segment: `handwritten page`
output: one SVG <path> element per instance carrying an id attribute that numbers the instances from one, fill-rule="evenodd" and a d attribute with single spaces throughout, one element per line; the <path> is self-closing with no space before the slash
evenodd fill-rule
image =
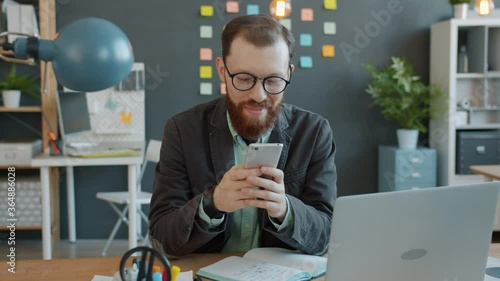
<path id="1" fill-rule="evenodd" d="M 217 280 L 228 281 L 292 281 L 307 280 L 311 279 L 311 275 L 306 272 L 300 270 L 282 266 L 253 260 L 235 256 L 231 256 L 209 266 L 200 269 L 197 274 L 203 277 Z"/>
<path id="2" fill-rule="evenodd" d="M 303 254 L 299 252 L 281 248 L 256 248 L 247 252 L 244 256 L 246 258 L 294 268 L 310 273 L 314 277 L 320 276 L 326 272 L 327 258 L 318 256 Z"/>

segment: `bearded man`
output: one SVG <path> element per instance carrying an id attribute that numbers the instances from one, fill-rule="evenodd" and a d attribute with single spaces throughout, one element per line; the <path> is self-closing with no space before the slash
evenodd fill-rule
<path id="1" fill-rule="evenodd" d="M 165 126 L 159 162 L 156 167 L 153 196 L 151 201 L 149 234 L 152 246 L 169 255 L 180 256 L 195 252 L 245 252 L 256 247 L 279 247 L 299 250 L 308 254 L 321 255 L 327 251 L 334 203 L 336 196 L 336 169 L 334 158 L 336 149 L 331 128 L 328 121 L 319 115 L 283 102 L 284 91 L 290 83 L 294 67 L 291 63 L 295 48 L 293 35 L 275 19 L 262 15 L 239 16 L 227 24 L 222 34 L 222 57 L 216 58 L 216 67 L 220 78 L 227 86 L 227 96 L 198 106 L 169 118 Z M 243 164 L 249 143 L 283 143 L 283 151 L 277 168 L 265 167 L 254 169 L 244 169 Z"/>

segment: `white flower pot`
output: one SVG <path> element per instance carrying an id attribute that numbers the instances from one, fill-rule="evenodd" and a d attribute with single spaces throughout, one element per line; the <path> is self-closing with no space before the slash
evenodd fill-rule
<path id="1" fill-rule="evenodd" d="M 459 19 L 466 19 L 469 7 L 469 4 L 465 3 L 461 3 L 463 4 L 457 4 L 453 5 L 454 11 L 454 18 Z"/>
<path id="2" fill-rule="evenodd" d="M 4 90 L 2 91 L 3 105 L 6 107 L 11 108 L 15 108 L 19 107 L 20 104 L 21 92 L 20 90 Z"/>
<path id="3" fill-rule="evenodd" d="M 417 146 L 418 138 L 419 131 L 415 129 L 398 129 L 397 132 L 398 144 L 400 149 L 416 149 Z"/>

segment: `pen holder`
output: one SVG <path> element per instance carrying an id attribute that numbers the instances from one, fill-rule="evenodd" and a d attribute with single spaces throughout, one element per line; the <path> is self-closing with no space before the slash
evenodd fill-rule
<path id="1" fill-rule="evenodd" d="M 154 275 L 153 268 L 155 265 L 156 261 L 159 261 L 164 268 L 165 276 L 162 276 L 162 280 L 168 281 L 172 281 L 172 273 L 170 264 L 167 258 L 158 251 L 149 247 L 141 246 L 129 250 L 124 254 L 120 262 L 119 269 L 121 280 L 128 280 L 132 281 L 143 280 L 157 280 L 152 276 Z M 137 266 L 132 266 L 134 272 L 131 270 L 127 272 L 127 268 L 126 265 L 129 258 L 135 259 Z"/>

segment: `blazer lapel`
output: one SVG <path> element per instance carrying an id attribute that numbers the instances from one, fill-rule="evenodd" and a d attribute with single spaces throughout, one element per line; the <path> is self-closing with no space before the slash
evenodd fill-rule
<path id="1" fill-rule="evenodd" d="M 231 167 L 235 165 L 233 143 L 232 137 L 227 122 L 226 112 L 227 110 L 225 98 L 221 98 L 215 108 L 211 121 L 211 127 L 209 135 L 209 139 L 211 152 L 211 157 L 214 168 L 216 179 L 218 183 L 221 181 L 224 175 Z"/>
<path id="2" fill-rule="evenodd" d="M 286 161 L 287 161 L 288 153 L 292 137 L 286 133 L 285 130 L 289 126 L 287 117 L 289 113 L 286 105 L 284 103 L 279 115 L 278 119 L 273 129 L 269 138 L 269 143 L 282 143 L 283 147 L 279 162 L 277 168 L 284 170 Z"/>

